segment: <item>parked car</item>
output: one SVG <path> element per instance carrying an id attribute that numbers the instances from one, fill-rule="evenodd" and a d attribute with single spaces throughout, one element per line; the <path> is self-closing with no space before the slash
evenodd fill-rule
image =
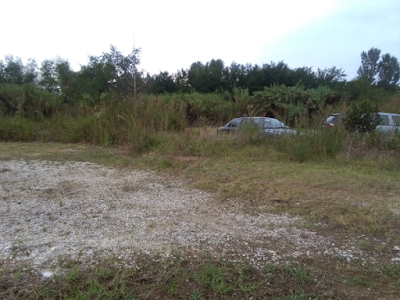
<path id="1" fill-rule="evenodd" d="M 380 123 L 377 125 L 376 130 L 379 132 L 387 133 L 391 133 L 400 132 L 400 114 L 380 112 L 378 112 L 377 115 L 380 119 Z M 323 123 L 323 127 L 327 127 L 329 128 L 333 127 L 341 122 L 345 116 L 345 114 L 343 113 L 334 113 L 329 116 Z"/>
<path id="2" fill-rule="evenodd" d="M 338 124 L 345 116 L 345 114 L 343 113 L 333 113 L 335 114 L 331 114 L 325 121 L 324 119 L 322 126 L 324 127 L 331 128 Z"/>
<path id="3" fill-rule="evenodd" d="M 296 130 L 292 129 L 280 121 L 274 118 L 266 117 L 242 117 L 240 118 L 236 118 L 232 120 L 225 125 L 218 128 L 218 132 L 235 132 L 239 129 L 251 124 L 255 126 L 259 129 L 261 133 L 271 136 L 279 136 L 283 134 L 296 134 Z"/>
<path id="4" fill-rule="evenodd" d="M 400 133 L 400 114 L 391 113 L 379 112 L 378 114 L 380 118 L 381 119 L 379 124 L 376 128 L 377 131 L 385 133 L 392 133 L 392 134 L 396 132 Z"/>

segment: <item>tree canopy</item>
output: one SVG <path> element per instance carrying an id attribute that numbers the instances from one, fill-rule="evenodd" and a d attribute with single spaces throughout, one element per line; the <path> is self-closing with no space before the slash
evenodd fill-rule
<path id="1" fill-rule="evenodd" d="M 386 90 L 393 91 L 397 89 L 397 85 L 399 81 L 400 67 L 399 63 L 396 57 L 392 56 L 388 53 L 380 56 L 381 50 L 376 48 L 372 48 L 367 52 L 363 51 L 361 54 L 361 65 L 358 71 L 358 78 L 365 80 L 370 84 L 379 86 Z"/>
<path id="2" fill-rule="evenodd" d="M 233 62 L 228 66 L 222 59 L 212 59 L 205 63 L 198 61 L 191 64 L 187 70 L 183 68 L 174 73 L 162 71 L 158 74 L 151 75 L 139 69 L 141 50 L 135 48 L 126 55 L 120 52 L 115 46 L 111 45 L 109 52 L 103 53 L 99 56 L 90 56 L 86 65 L 82 65 L 80 70 L 76 72 L 72 70 L 68 61 L 59 57 L 44 60 L 38 68 L 35 59 L 29 59 L 25 65 L 20 58 L 10 55 L 6 56 L 4 62 L 0 59 L 0 89 L 7 85 L 14 85 L 0 97 L 0 102 L 10 113 L 17 110 L 17 103 L 6 95 L 22 93 L 16 91 L 16 86 L 22 86 L 30 84 L 30 88 L 25 88 L 25 92 L 29 91 L 33 86 L 53 95 L 59 96 L 63 103 L 72 104 L 83 102 L 92 105 L 99 103 L 112 93 L 122 98 L 136 99 L 137 93 L 161 94 L 170 93 L 222 93 L 227 100 L 235 100 L 238 89 L 247 91 L 250 97 L 262 91 L 263 99 L 271 99 L 271 91 L 279 91 L 283 93 L 292 91 L 291 87 L 296 87 L 295 91 L 300 95 L 302 90 L 313 89 L 324 87 L 351 100 L 362 96 L 363 91 L 373 88 L 391 92 L 399 89 L 398 85 L 400 73 L 399 63 L 396 57 L 386 54 L 381 55 L 381 50 L 373 48 L 366 52 L 361 52 L 361 65 L 358 70 L 358 76 L 351 81 L 347 81 L 345 71 L 335 66 L 314 71 L 311 67 L 290 68 L 284 61 L 266 63 L 261 65 L 241 64 Z M 328 96 L 331 102 L 337 101 L 338 96 Z M 21 96 L 26 102 L 29 97 Z M 278 90 L 277 86 L 286 86 Z"/>

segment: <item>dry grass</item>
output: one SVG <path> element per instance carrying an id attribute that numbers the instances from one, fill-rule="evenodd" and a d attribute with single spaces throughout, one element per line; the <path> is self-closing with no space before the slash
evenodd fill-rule
<path id="1" fill-rule="evenodd" d="M 243 147 L 224 142 L 229 136 L 217 137 L 214 129 L 197 129 L 186 133 L 187 137 L 196 138 L 197 142 L 193 146 L 195 155 L 189 153 L 186 147 L 157 150 L 132 158 L 129 147 L 107 148 L 75 144 L 68 145 L 47 143 L 0 143 L 0 160 L 9 158 L 88 161 L 127 168 L 152 168 L 166 175 L 183 178 L 189 185 L 216 193 L 220 202 L 235 198 L 243 204 L 243 209 L 254 212 L 287 213 L 305 218 L 306 222 L 302 225 L 334 239 L 339 246 L 344 237 L 362 249 L 367 256 L 379 252 L 380 260 L 373 264 L 348 263 L 341 258 L 318 257 L 312 260 L 293 261 L 291 266 L 277 266 L 267 265 L 260 269 L 246 269 L 246 262 L 230 266 L 207 257 L 197 260 L 181 258 L 163 262 L 145 258 L 139 270 L 135 270 L 115 267 L 113 260 L 102 262 L 109 267 L 103 269 L 71 263 L 69 272 L 54 281 L 45 283 L 35 273 L 12 271 L 7 274 L 8 266 L 1 264 L 0 268 L 3 272 L 0 296 L 8 299 L 19 298 L 43 299 L 48 298 L 97 299 L 106 297 L 140 299 L 228 299 L 236 298 L 276 299 L 375 299 L 382 296 L 386 299 L 396 299 L 400 288 L 400 275 L 399 266 L 389 260 L 396 255 L 393 251 L 394 246 L 400 246 L 400 201 L 400 174 L 394 166 L 399 163 L 396 153 L 392 154 L 382 151 L 360 157 L 344 152 L 336 158 L 323 161 L 293 162 L 268 144 L 251 143 Z M 168 136 L 173 145 L 173 138 L 182 143 L 178 136 Z M 220 146 L 209 147 L 210 141 Z"/>

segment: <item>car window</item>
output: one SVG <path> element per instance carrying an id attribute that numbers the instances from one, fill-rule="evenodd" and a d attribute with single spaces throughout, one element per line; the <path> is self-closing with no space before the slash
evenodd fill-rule
<path id="1" fill-rule="evenodd" d="M 238 127 L 240 125 L 241 119 L 235 119 L 231 121 L 227 124 L 227 127 L 234 128 L 234 127 Z"/>
<path id="2" fill-rule="evenodd" d="M 265 119 L 264 122 L 264 128 L 282 128 L 286 126 L 283 123 L 276 119 Z"/>
<path id="3" fill-rule="evenodd" d="M 330 123 L 335 124 L 339 122 L 341 118 L 342 118 L 346 115 L 342 114 L 333 114 L 335 115 L 330 115 L 325 121 L 325 123 Z"/>
<path id="4" fill-rule="evenodd" d="M 326 123 L 333 123 L 336 118 L 336 116 L 332 116 L 334 115 L 330 116 L 326 119 Z"/>
<path id="5" fill-rule="evenodd" d="M 250 118 L 246 117 L 242 119 L 242 123 L 245 124 L 249 124 L 250 122 Z"/>
<path id="6" fill-rule="evenodd" d="M 256 125 L 260 124 L 260 121 L 263 119 L 261 118 L 254 118 L 252 119 L 253 121 Z"/>
<path id="7" fill-rule="evenodd" d="M 395 126 L 400 126 L 400 116 L 394 115 L 392 117 L 393 122 Z"/>
<path id="8" fill-rule="evenodd" d="M 389 125 L 389 117 L 386 115 L 379 115 L 380 119 L 381 117 L 380 125 L 387 126 Z"/>

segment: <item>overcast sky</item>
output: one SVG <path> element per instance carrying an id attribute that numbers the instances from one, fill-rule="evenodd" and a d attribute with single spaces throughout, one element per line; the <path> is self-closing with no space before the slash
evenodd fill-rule
<path id="1" fill-rule="evenodd" d="M 110 1 L 72 0 L 67 1 L 55 0 L 5 0 L 0 2 L 1 15 L 0 60 L 9 54 L 22 58 L 25 64 L 29 57 L 39 62 L 59 56 L 68 60 L 75 71 L 87 64 L 89 55 L 97 56 L 109 51 L 110 43 L 126 55 L 135 46 L 142 49 L 142 69 L 151 74 L 167 71 L 174 73 L 180 68 L 188 69 L 193 62 L 199 61 L 204 62 L 220 58 L 229 66 L 232 62 L 258 64 L 283 61 L 291 68 L 303 67 L 324 68 L 335 66 L 345 70 L 349 80 L 354 78 L 361 62 L 360 53 L 374 47 L 382 50 L 382 54 L 389 53 L 400 59 L 400 0 L 229 0 L 114 0 Z"/>

